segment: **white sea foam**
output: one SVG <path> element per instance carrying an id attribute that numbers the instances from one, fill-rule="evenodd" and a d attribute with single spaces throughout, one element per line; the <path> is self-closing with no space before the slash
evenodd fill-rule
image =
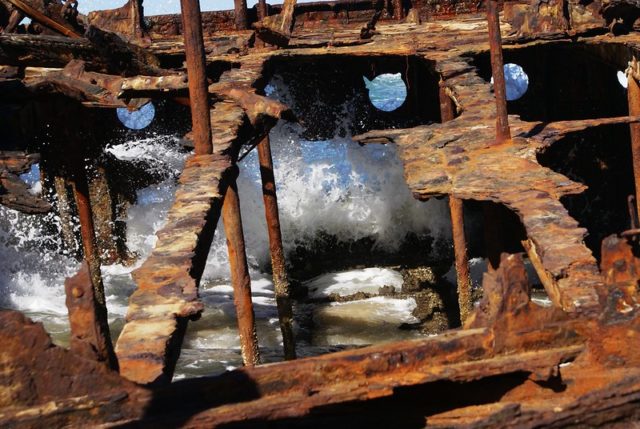
<path id="1" fill-rule="evenodd" d="M 392 286 L 399 290 L 401 289 L 403 281 L 402 275 L 398 272 L 390 269 L 373 267 L 357 270 L 324 274 L 313 279 L 306 283 L 309 290 L 309 295 L 313 297 L 328 296 L 332 294 L 336 294 L 340 296 L 347 296 L 358 292 L 377 293 L 382 286 Z"/>
<path id="2" fill-rule="evenodd" d="M 306 141 L 301 136 L 305 130 L 302 126 L 281 121 L 272 130 L 270 134 L 281 224 L 285 251 L 290 252 L 299 246 L 308 247 L 316 244 L 321 234 L 330 234 L 345 244 L 365 238 L 373 239 L 374 248 L 392 252 L 400 247 L 410 232 L 420 236 L 429 235 L 438 240 L 450 240 L 450 223 L 446 201 L 433 199 L 426 202 L 415 201 L 404 179 L 402 167 L 394 145 L 370 145 L 362 147 L 352 141 L 347 131 L 349 123 L 354 120 L 349 104 L 344 104 L 343 111 L 343 122 L 336 125 L 335 137 L 327 141 Z M 268 266 L 268 239 L 261 190 L 257 154 L 253 150 L 242 163 L 238 184 L 249 263 L 257 270 Z M 220 221 L 204 277 L 210 279 L 228 277 L 228 262 L 223 228 Z M 268 86 L 267 93 L 289 105 L 296 107 L 283 80 L 276 76 Z"/>
<path id="3" fill-rule="evenodd" d="M 0 307 L 17 309 L 28 313 L 31 317 L 44 322 L 50 331 L 59 331 L 68 324 L 63 281 L 77 272 L 80 264 L 69 255 L 62 242 L 60 219 L 55 210 L 43 216 L 28 215 L 0 206 Z M 138 194 L 138 202 L 129 211 L 127 236 L 129 248 L 141 255 L 140 262 L 130 267 L 115 265 L 102 267 L 110 321 L 123 317 L 126 313 L 128 297 L 134 286 L 129 274 L 147 256 L 155 241 L 155 233 L 162 224 L 173 198 L 175 177 L 181 169 L 185 156 L 174 136 L 161 136 L 155 139 L 132 141 L 110 147 L 106 150 L 121 160 L 144 162 L 146 166 L 167 179 L 161 183 L 142 190 Z M 35 164 L 29 172 L 21 176 L 34 192 L 41 188 L 39 167 Z"/>

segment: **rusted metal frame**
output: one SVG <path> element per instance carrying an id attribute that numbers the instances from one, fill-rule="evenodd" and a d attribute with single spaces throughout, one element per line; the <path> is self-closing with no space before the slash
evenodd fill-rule
<path id="1" fill-rule="evenodd" d="M 464 229 L 463 201 L 451 195 L 449 197 L 449 203 L 452 226 L 452 234 L 454 247 L 455 263 L 457 277 L 458 299 L 461 323 L 464 323 L 472 310 L 471 287 L 471 282 L 469 270 L 469 264 L 467 252 L 467 246 Z M 443 82 L 440 82 L 439 94 L 441 117 L 441 122 L 447 122 L 453 120 L 455 116 L 455 107 L 453 101 L 446 92 Z"/>
<path id="2" fill-rule="evenodd" d="M 498 5 L 496 0 L 489 0 L 487 4 L 487 15 L 492 72 L 494 81 L 493 85 L 496 102 L 496 143 L 499 144 L 511 139 L 511 135 L 509 127 L 506 99 L 506 95 L 501 38 Z"/>
<path id="3" fill-rule="evenodd" d="M 142 38 L 144 35 L 144 14 L 143 9 L 142 0 L 133 0 L 130 5 L 131 9 L 131 30 L 134 37 L 138 38 Z"/>
<path id="4" fill-rule="evenodd" d="M 631 229 L 624 231 L 620 234 L 621 236 L 626 238 L 629 237 L 635 237 L 639 235 L 640 235 L 640 228 L 631 228 Z"/>
<path id="5" fill-rule="evenodd" d="M 20 23 L 26 15 L 20 10 L 16 8 L 11 13 L 7 24 L 3 30 L 4 33 L 14 33 Z"/>
<path id="6" fill-rule="evenodd" d="M 275 180 L 269 136 L 267 135 L 257 147 L 261 174 L 263 196 L 270 247 L 273 281 L 280 327 L 282 333 L 285 359 L 290 360 L 296 358 L 295 341 L 292 324 L 293 320 L 292 303 L 290 293 L 290 285 L 287 274 L 281 232 Z"/>
<path id="7" fill-rule="evenodd" d="M 96 242 L 93 214 L 90 201 L 90 195 L 86 173 L 83 163 L 79 159 L 74 161 L 71 183 L 78 212 L 84 257 L 88 267 L 92 288 L 93 313 L 91 317 L 94 324 L 96 343 L 96 355 L 112 369 L 117 370 L 118 365 L 110 335 L 107 314 L 106 300 L 100 266 L 100 257 Z"/>
<path id="8" fill-rule="evenodd" d="M 629 217 L 629 224 L 630 229 L 637 229 L 639 226 L 638 218 L 638 214 L 636 210 L 636 199 L 634 195 L 629 195 L 627 198 L 627 202 Z"/>
<path id="9" fill-rule="evenodd" d="M 60 223 L 63 242 L 69 254 L 74 255 L 80 260 L 79 247 L 77 244 L 76 237 L 71 226 L 73 225 L 72 216 L 73 211 L 70 203 L 69 194 L 67 190 L 67 186 L 68 184 L 64 177 L 56 175 L 53 180 L 56 196 L 57 203 L 56 208 L 61 221 Z"/>
<path id="10" fill-rule="evenodd" d="M 231 274 L 231 280 L 234 291 L 234 304 L 237 312 L 238 326 L 243 363 L 248 366 L 260 364 L 260 359 L 253 307 L 251 297 L 251 283 L 246 256 L 239 200 L 236 186 L 237 166 L 234 171 L 230 174 L 222 210 L 223 223 L 226 232 Z M 208 88 L 200 8 L 198 0 L 181 0 L 187 67 L 195 149 L 196 154 L 210 154 L 213 150 Z M 246 9 L 246 2 L 235 1 L 236 5 L 244 3 Z"/>
<path id="11" fill-rule="evenodd" d="M 257 36 L 267 43 L 278 46 L 283 47 L 287 46 L 291 37 L 295 21 L 295 15 L 297 0 L 285 0 L 279 14 L 266 17 L 254 25 Z"/>
<path id="12" fill-rule="evenodd" d="M 455 264 L 457 277 L 458 299 L 461 323 L 464 323 L 474 307 L 471 294 L 471 281 L 469 269 L 469 265 L 464 227 L 463 204 L 462 200 L 450 195 L 449 198 L 449 204 L 451 216 L 452 228 L 452 233 L 454 246 Z"/>
<path id="13" fill-rule="evenodd" d="M 257 5 L 258 21 L 262 21 L 264 19 L 268 16 L 268 7 L 266 1 L 267 0 L 259 0 L 258 4 Z M 255 42 L 255 47 L 261 48 L 266 46 L 266 43 L 261 39 L 256 37 Z"/>
<path id="14" fill-rule="evenodd" d="M 380 8 L 375 11 L 373 16 L 361 30 L 360 33 L 360 39 L 369 39 L 374 36 L 376 24 L 384 12 L 384 8 Z"/>
<path id="15" fill-rule="evenodd" d="M 260 359 L 254 313 L 251 295 L 251 281 L 246 256 L 245 245 L 236 179 L 238 174 L 238 167 L 234 166 L 227 177 L 228 184 L 222 209 L 223 223 L 227 241 L 232 286 L 234 291 L 234 303 L 237 315 L 242 360 L 245 366 L 252 366 L 260 363 Z"/>
<path id="16" fill-rule="evenodd" d="M 259 0 L 257 9 L 258 15 L 258 19 L 261 20 L 268 16 L 268 7 L 266 1 L 267 0 Z"/>
<path id="17" fill-rule="evenodd" d="M 198 0 L 181 0 L 181 5 L 186 59 L 193 130 L 193 137 L 195 148 L 195 153 L 199 155 L 212 153 L 212 135 L 210 121 L 210 110 L 204 46 L 202 31 L 202 25 L 200 8 Z"/>
<path id="18" fill-rule="evenodd" d="M 20 0 L 7 0 L 13 5 L 34 20 L 48 28 L 68 37 L 75 38 L 81 38 L 81 35 L 67 28 L 44 14 L 29 4 Z"/>
<path id="19" fill-rule="evenodd" d="M 247 0 L 234 0 L 234 5 L 235 21 L 236 29 L 241 30 L 245 30 L 249 28 L 248 19 L 247 4 Z"/>
<path id="20" fill-rule="evenodd" d="M 494 93 L 496 101 L 496 135 L 495 144 L 501 144 L 511 140 L 511 134 L 508 119 L 503 61 L 498 4 L 496 0 L 488 0 L 487 5 L 487 18 Z M 485 244 L 487 257 L 489 261 L 489 269 L 497 269 L 500 263 L 500 254 L 502 247 L 502 233 L 500 229 L 501 211 L 490 203 L 485 203 L 483 207 Z"/>
<path id="21" fill-rule="evenodd" d="M 403 0 L 393 0 L 393 4 L 394 18 L 399 21 L 403 19 L 404 15 Z"/>
<path id="22" fill-rule="evenodd" d="M 636 217 L 640 210 L 640 198 L 638 198 L 640 191 L 640 123 L 630 123 L 631 147 L 634 177 L 636 206 Z M 633 116 L 640 115 L 640 86 L 633 73 L 627 73 L 628 81 L 628 98 L 629 116 Z"/>

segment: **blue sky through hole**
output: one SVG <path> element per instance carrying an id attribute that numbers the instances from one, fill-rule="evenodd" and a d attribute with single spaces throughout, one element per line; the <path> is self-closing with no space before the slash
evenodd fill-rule
<path id="1" fill-rule="evenodd" d="M 145 11 L 145 15 L 150 16 L 154 15 L 179 13 L 180 9 L 180 0 L 148 0 L 143 3 Z M 80 12 L 85 14 L 93 10 L 110 9 L 119 7 L 125 4 L 127 0 L 78 0 L 79 8 Z M 233 9 L 233 0 L 201 0 L 200 3 L 202 11 L 225 10 Z M 248 7 L 251 7 L 258 2 L 256 0 L 247 0 Z M 275 0 L 271 1 L 267 0 L 267 3 L 274 4 L 281 4 L 282 0 Z M 298 0 L 298 3 L 306 3 L 317 0 Z"/>
<path id="2" fill-rule="evenodd" d="M 402 78 L 400 73 L 392 74 L 386 73 L 376 76 L 374 79 L 370 80 L 363 76 L 364 81 L 369 93 L 369 97 L 372 104 L 378 109 L 386 112 L 390 112 L 395 110 L 402 106 L 406 99 L 407 95 L 407 88 Z"/>

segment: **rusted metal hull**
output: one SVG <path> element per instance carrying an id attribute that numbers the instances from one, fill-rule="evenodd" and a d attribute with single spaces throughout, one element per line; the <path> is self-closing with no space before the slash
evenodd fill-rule
<path id="1" fill-rule="evenodd" d="M 501 39 L 510 44 L 546 44 L 551 39 L 606 28 L 592 7 L 557 1 L 542 5 L 505 5 L 515 35 L 499 23 L 497 2 L 488 2 L 488 25 L 483 15 L 423 23 L 388 24 L 401 16 L 407 2 L 388 2 L 395 15 L 373 23 L 363 39 L 360 29 L 380 7 L 372 2 L 355 1 L 305 5 L 287 0 L 283 7 L 261 8 L 258 33 L 276 29 L 278 48 L 254 47 L 253 32 L 245 30 L 203 42 L 203 36 L 251 23 L 253 16 L 239 0 L 237 13 L 200 14 L 197 2 L 183 0 L 183 25 L 171 26 L 178 17 L 158 17 L 148 21 L 150 37 L 183 35 L 185 40 L 161 39 L 143 49 L 114 34 L 90 28 L 86 38 L 66 39 L 44 36 L 0 35 L 0 94 L 15 102 L 56 96 L 75 101 L 82 109 L 137 107 L 148 98 L 190 101 L 196 153 L 187 160 L 168 219 L 149 258 L 133 274 L 137 287 L 130 300 L 126 323 L 116 346 L 120 374 L 95 361 L 109 361 L 108 330 L 85 173 L 76 164 L 76 191 L 87 265 L 66 284 L 73 339 L 70 353 L 52 345 L 41 327 L 12 312 L 0 312 L 1 363 L 6 377 L 0 380 L 0 426 L 198 427 L 333 426 L 468 427 L 602 426 L 637 421 L 640 398 L 640 312 L 637 287 L 640 270 L 632 242 L 612 235 L 602 243 L 600 264 L 583 241 L 586 231 L 570 216 L 560 199 L 583 192 L 586 186 L 542 165 L 536 155 L 567 135 L 600 126 L 631 125 L 633 153 L 639 117 L 635 77 L 629 81 L 629 116 L 563 121 L 532 122 L 508 116 L 502 68 Z M 239 152 L 258 145 L 275 287 L 287 357 L 295 356 L 289 297 L 270 151 L 266 135 L 279 119 L 296 120 L 289 108 L 262 95 L 274 61 L 330 55 L 338 66 L 346 57 L 413 57 L 433 65 L 439 80 L 440 122 L 406 128 L 375 130 L 353 138 L 360 143 L 396 144 L 408 187 L 418 200 L 449 195 L 463 328 L 431 338 L 387 344 L 275 364 L 260 365 L 236 178 Z M 243 357 L 246 367 L 216 377 L 170 383 L 188 322 L 198 317 L 204 308 L 198 297 L 198 288 L 219 217 L 224 219 Z M 488 256 L 494 269 L 484 276 L 482 301 L 471 309 L 462 200 L 482 201 L 513 210 L 525 230 L 522 247 L 553 304 L 546 308 L 533 303 L 522 254 L 505 255 L 496 237 L 503 225 L 492 218 Z M 19 154 L 1 158 L 0 202 L 6 203 L 5 175 L 23 173 L 29 164 Z M 488 81 L 480 77 L 473 56 L 490 50 L 495 99 Z M 633 50 L 640 39 L 634 34 L 617 38 L 581 34 L 592 43 L 622 44 Z M 23 195 L 20 206 L 36 212 L 44 207 Z M 422 1 L 411 2 L 415 16 L 430 10 Z M 161 64 L 180 64 L 186 58 L 188 80 L 181 65 L 162 68 Z M 139 20 L 139 10 L 128 9 L 127 19 Z M 130 35 L 141 41 L 134 21 Z M 530 15 L 533 6 L 540 8 L 540 15 Z M 442 9 L 452 11 L 450 3 L 442 2 Z"/>

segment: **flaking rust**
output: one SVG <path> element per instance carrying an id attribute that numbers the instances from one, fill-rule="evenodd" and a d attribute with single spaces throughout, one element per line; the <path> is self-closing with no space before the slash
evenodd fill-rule
<path id="1" fill-rule="evenodd" d="M 196 147 L 181 173 L 175 200 L 152 253 L 132 274 L 137 286 L 130 299 L 126 322 L 112 354 L 105 330 L 106 319 L 91 211 L 81 160 L 68 165 L 58 155 L 54 172 L 57 190 L 82 178 L 76 197 L 82 208 L 85 261 L 80 272 L 66 283 L 72 334 L 71 352 L 53 345 L 41 326 L 12 311 L 0 311 L 0 426 L 19 427 L 96 426 L 175 427 L 336 426 L 345 427 L 565 427 L 623 425 L 640 419 L 640 312 L 637 286 L 640 272 L 635 228 L 604 239 L 599 263 L 584 242 L 586 232 L 561 204 L 561 198 L 582 193 L 586 186 L 540 164 L 536 155 L 569 134 L 603 126 L 631 126 L 633 137 L 640 120 L 637 109 L 637 62 L 630 65 L 629 116 L 533 123 L 508 115 L 500 78 L 494 87 L 480 75 L 472 56 L 491 50 L 498 71 L 501 67 L 501 44 L 516 46 L 580 41 L 624 48 L 635 54 L 640 38 L 632 29 L 638 14 L 635 3 L 622 1 L 582 3 L 575 0 L 504 4 L 501 23 L 496 2 L 490 2 L 491 44 L 485 12 L 474 2 L 377 1 L 345 0 L 297 5 L 295 1 L 247 10 L 245 1 L 236 1 L 234 11 L 199 13 L 196 2 L 183 0 L 184 11 L 202 19 L 183 22 L 180 16 L 145 17 L 142 0 L 131 0 L 119 9 L 78 14 L 76 1 L 0 0 L 0 104 L 23 105 L 63 101 L 84 114 L 98 108 L 139 108 L 150 100 L 168 100 L 192 106 L 193 131 L 186 136 Z M 352 139 L 361 144 L 396 144 L 407 184 L 416 199 L 450 196 L 464 327 L 434 337 L 393 343 L 260 366 L 259 357 L 235 177 L 242 148 L 259 148 L 271 252 L 287 358 L 294 358 L 289 290 L 282 246 L 268 133 L 278 120 L 299 120 L 287 106 L 263 96 L 272 63 L 289 59 L 330 56 L 337 62 L 354 57 L 412 56 L 433 65 L 438 76 L 441 122 L 400 129 L 373 130 Z M 217 376 L 170 383 L 187 325 L 204 310 L 197 291 L 220 216 L 231 235 L 229 243 L 245 367 Z M 483 299 L 471 309 L 463 211 L 465 199 L 496 203 L 513 210 L 525 228 L 522 246 L 552 303 L 548 308 L 534 304 L 522 254 L 503 254 L 483 279 Z M 47 212 L 50 204 L 32 194 L 20 177 L 38 158 L 23 151 L 0 152 L 0 204 L 29 213 Z M 74 124 L 58 120 L 51 131 L 55 148 L 91 159 L 92 154 Z M 30 26 L 18 25 L 25 14 L 34 19 Z"/>

